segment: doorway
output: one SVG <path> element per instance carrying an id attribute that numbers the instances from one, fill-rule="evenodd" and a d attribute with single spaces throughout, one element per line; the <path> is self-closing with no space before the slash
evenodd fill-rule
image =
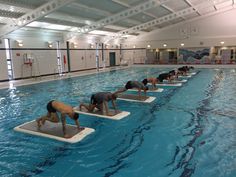
<path id="1" fill-rule="evenodd" d="M 116 57 L 115 52 L 110 52 L 109 55 L 110 62 L 110 66 L 115 66 L 116 64 Z"/>

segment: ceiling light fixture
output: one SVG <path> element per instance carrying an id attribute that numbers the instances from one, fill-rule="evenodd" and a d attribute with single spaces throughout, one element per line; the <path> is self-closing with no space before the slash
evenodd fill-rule
<path id="1" fill-rule="evenodd" d="M 53 47 L 52 42 L 48 42 L 48 47 L 51 48 Z"/>
<path id="2" fill-rule="evenodd" d="M 16 40 L 18 46 L 21 47 L 23 46 L 23 41 L 21 40 Z"/>

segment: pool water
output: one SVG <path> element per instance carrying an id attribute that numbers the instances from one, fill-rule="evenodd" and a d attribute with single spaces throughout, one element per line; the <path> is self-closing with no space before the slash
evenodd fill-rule
<path id="1" fill-rule="evenodd" d="M 13 127 L 34 119 L 46 113 L 46 103 L 53 99 L 75 106 L 82 102 L 89 102 L 91 94 L 100 91 L 113 91 L 122 86 L 129 80 L 141 80 L 148 76 L 157 76 L 163 69 L 139 67 L 132 68 L 66 79 L 19 87 L 11 89 L 4 89 L 0 91 L 0 120 L 1 126 L 0 131 L 1 135 L 0 142 L 0 175 L 5 177 L 16 176 L 31 177 L 29 176 L 52 177 L 125 177 L 129 176 L 136 177 L 197 177 L 201 176 L 214 177 L 236 177 L 236 108 L 236 70 L 232 69 L 199 69 L 198 73 L 180 87 L 165 87 L 163 93 L 147 93 L 158 98 L 151 104 L 134 103 L 117 100 L 117 105 L 120 110 L 129 111 L 131 115 L 119 121 L 108 120 L 90 116 L 80 115 L 80 122 L 82 126 L 93 127 L 96 131 L 79 143 L 69 144 L 45 138 L 28 135 L 13 131 Z M 73 123 L 68 118 L 68 123 Z M 164 69 L 169 71 L 171 68 Z"/>

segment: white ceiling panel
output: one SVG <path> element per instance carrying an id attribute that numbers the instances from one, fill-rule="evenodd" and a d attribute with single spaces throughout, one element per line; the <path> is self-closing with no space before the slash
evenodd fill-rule
<path id="1" fill-rule="evenodd" d="M 232 1 L 226 1 L 215 5 L 217 9 L 221 9 L 225 7 L 227 7 L 231 5 L 232 5 Z"/>
<path id="2" fill-rule="evenodd" d="M 216 10 L 213 6 L 205 8 L 201 9 L 198 9 L 199 11 L 202 15 L 213 12 Z"/>
<path id="3" fill-rule="evenodd" d="M 141 23 L 145 23 L 145 22 L 153 20 L 154 18 L 144 14 L 145 13 L 142 13 L 138 14 L 134 16 L 133 16 L 129 19 L 133 19 L 140 22 Z"/>
<path id="4" fill-rule="evenodd" d="M 122 5 L 122 4 L 125 5 L 134 6 L 139 4 L 143 2 L 143 0 L 111 0 L 114 2 L 118 3 Z"/>
<path id="5" fill-rule="evenodd" d="M 173 1 L 169 1 L 165 3 L 165 6 L 169 7 L 169 8 L 174 10 L 175 11 L 181 10 L 185 8 L 188 8 L 189 6 L 186 2 L 182 0 L 181 1 L 175 0 L 176 1 L 171 0 Z"/>
<path id="6" fill-rule="evenodd" d="M 208 0 L 188 0 L 191 4 L 196 5 L 203 3 L 207 1 L 210 1 Z"/>
<path id="7" fill-rule="evenodd" d="M 75 2 L 82 4 L 83 4 L 90 7 L 95 8 L 106 11 L 113 13 L 117 13 L 126 9 L 124 6 L 117 3 L 112 2 L 114 1 L 108 0 L 95 0 L 97 1 L 93 0 L 78 0 Z"/>
<path id="8" fill-rule="evenodd" d="M 147 12 L 152 14 L 156 16 L 157 17 L 161 17 L 170 13 L 170 11 L 160 6 L 159 6 L 155 8 L 152 8 L 146 11 Z"/>

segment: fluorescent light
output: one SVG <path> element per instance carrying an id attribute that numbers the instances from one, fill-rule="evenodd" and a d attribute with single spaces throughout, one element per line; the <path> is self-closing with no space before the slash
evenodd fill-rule
<path id="1" fill-rule="evenodd" d="M 71 28 L 70 26 L 60 25 L 48 23 L 42 22 L 39 22 L 35 21 L 31 23 L 26 26 L 33 27 L 35 27 L 48 29 L 57 30 L 68 30 L 68 32 Z"/>
<path id="2" fill-rule="evenodd" d="M 163 44 L 163 47 L 167 47 L 167 44 Z"/>
<path id="3" fill-rule="evenodd" d="M 221 43 L 222 46 L 224 43 L 224 41 L 219 42 Z"/>
<path id="4" fill-rule="evenodd" d="M 186 44 L 182 43 L 181 42 L 181 46 L 184 46 Z"/>
<path id="5" fill-rule="evenodd" d="M 113 36 L 115 35 L 115 33 L 109 32 L 98 30 L 92 30 L 94 31 L 90 31 L 89 34 L 100 35 Z"/>
<path id="6" fill-rule="evenodd" d="M 152 46 L 149 44 L 148 43 L 147 48 L 150 48 Z"/>

